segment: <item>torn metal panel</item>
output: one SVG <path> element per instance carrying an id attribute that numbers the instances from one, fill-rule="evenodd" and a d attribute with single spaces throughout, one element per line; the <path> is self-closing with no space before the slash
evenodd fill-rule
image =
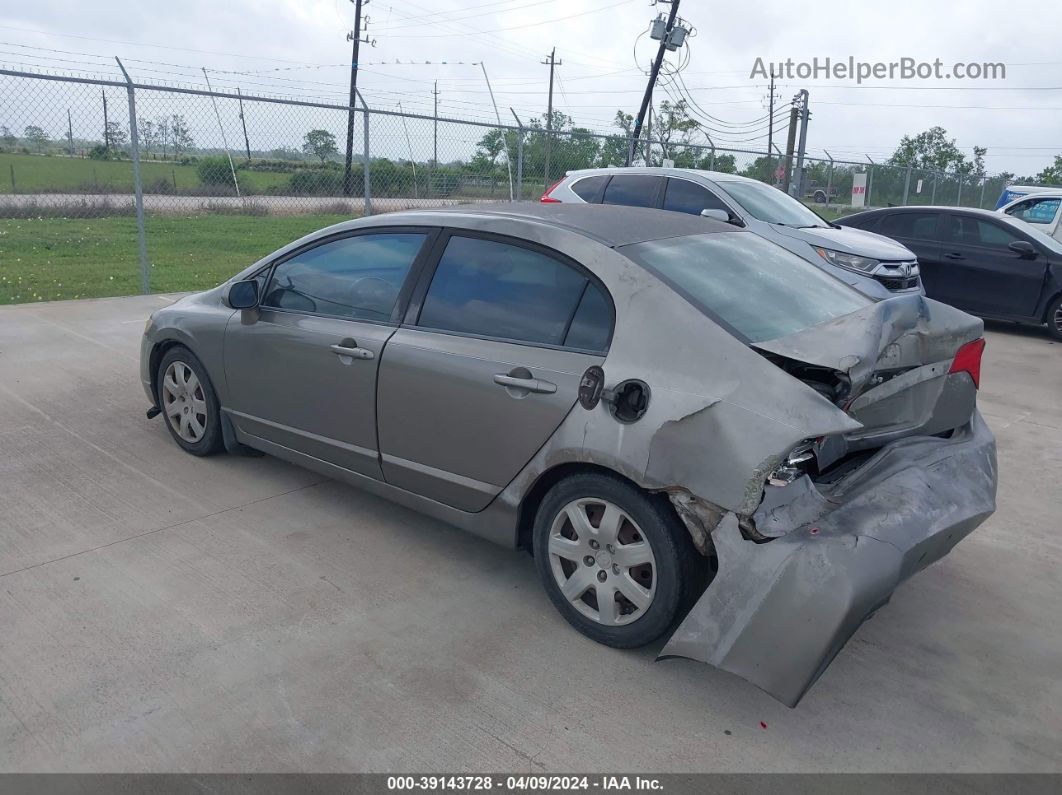
<path id="1" fill-rule="evenodd" d="M 735 514 L 725 514 L 712 535 L 719 573 L 662 650 L 660 657 L 682 656 L 708 663 L 747 679 L 789 706 L 795 706 L 862 622 L 887 601 L 898 584 L 945 554 L 994 511 L 996 484 L 995 441 L 979 415 L 951 440 L 923 438 L 898 441 L 822 497 L 833 507 L 809 523 L 797 504 L 791 517 L 796 527 L 768 543 L 755 544 L 742 537 Z"/>

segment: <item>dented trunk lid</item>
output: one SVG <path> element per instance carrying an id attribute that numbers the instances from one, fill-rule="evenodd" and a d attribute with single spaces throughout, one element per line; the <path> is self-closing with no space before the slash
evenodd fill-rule
<path id="1" fill-rule="evenodd" d="M 816 388 L 863 425 L 862 429 L 845 434 L 850 446 L 861 447 L 860 441 L 879 443 L 912 434 L 935 434 L 953 429 L 969 421 L 975 407 L 976 387 L 969 377 L 949 377 L 949 369 L 957 351 L 965 344 L 983 336 L 983 321 L 948 305 L 914 294 L 889 298 L 823 324 L 781 338 L 755 343 L 754 347 L 788 371 Z M 817 370 L 819 380 L 828 372 L 836 381 L 828 389 L 801 377 L 801 366 Z"/>

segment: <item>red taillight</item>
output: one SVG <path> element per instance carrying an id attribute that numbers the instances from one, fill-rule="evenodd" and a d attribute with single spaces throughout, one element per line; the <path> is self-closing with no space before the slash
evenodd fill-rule
<path id="1" fill-rule="evenodd" d="M 540 202 L 545 203 L 561 203 L 560 200 L 551 197 L 550 195 L 555 188 L 563 182 L 565 178 L 562 178 L 551 185 L 545 192 L 540 199 Z"/>
<path id="2" fill-rule="evenodd" d="M 985 345 L 985 340 L 981 338 L 963 345 L 957 352 L 948 373 L 956 373 L 965 372 L 969 374 L 975 385 L 979 388 L 980 375 L 982 356 Z"/>

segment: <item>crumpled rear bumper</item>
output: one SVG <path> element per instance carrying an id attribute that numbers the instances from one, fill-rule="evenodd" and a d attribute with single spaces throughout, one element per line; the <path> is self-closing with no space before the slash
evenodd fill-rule
<path id="1" fill-rule="evenodd" d="M 727 514 L 712 533 L 719 564 L 716 577 L 664 647 L 660 657 L 680 656 L 699 660 L 741 676 L 789 706 L 795 706 L 861 624 L 889 599 L 898 584 L 940 558 L 994 512 L 997 481 L 995 439 L 978 413 L 949 439 L 915 437 L 890 444 L 860 469 L 823 494 L 830 508 L 816 518 L 769 542 L 756 544 L 742 537 L 735 514 Z"/>

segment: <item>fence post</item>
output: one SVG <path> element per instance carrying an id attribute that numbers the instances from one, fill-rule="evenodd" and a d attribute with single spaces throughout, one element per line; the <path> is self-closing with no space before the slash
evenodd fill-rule
<path id="1" fill-rule="evenodd" d="M 908 204 L 909 192 L 912 170 L 912 166 L 909 162 L 906 172 L 902 204 L 906 205 Z"/>
<path id="2" fill-rule="evenodd" d="M 985 173 L 982 177 L 982 182 L 979 202 L 978 207 L 984 209 L 984 196 L 987 180 L 987 176 Z"/>
<path id="3" fill-rule="evenodd" d="M 142 187 L 140 169 L 139 147 L 134 88 L 132 80 L 121 61 L 116 57 L 117 62 L 126 81 L 129 109 L 129 121 L 131 150 L 135 197 L 135 203 L 138 237 L 139 256 L 141 272 L 141 292 L 147 295 L 150 291 L 150 268 L 147 256 Z"/>
<path id="4" fill-rule="evenodd" d="M 832 180 L 834 165 L 834 160 L 830 154 L 825 150 L 823 150 L 830 162 L 829 162 L 827 174 L 826 199 L 826 206 L 828 209 L 831 200 Z"/>
<path id="5" fill-rule="evenodd" d="M 516 192 L 518 201 L 522 201 L 524 198 L 522 189 L 523 175 L 524 147 L 524 128 L 521 121 L 511 106 L 510 110 L 518 126 L 517 143 L 517 188 Z"/>
<path id="6" fill-rule="evenodd" d="M 956 204 L 957 207 L 962 205 L 961 204 L 962 186 L 963 178 L 961 173 L 957 173 L 957 180 L 958 184 Z"/>
<path id="7" fill-rule="evenodd" d="M 715 170 L 716 148 L 711 138 L 705 132 L 705 136 L 707 139 L 710 147 L 709 170 L 713 171 Z"/>
<path id="8" fill-rule="evenodd" d="M 874 167 L 874 162 L 869 155 L 865 155 L 866 159 L 869 161 L 870 165 L 868 169 L 868 176 L 864 204 L 866 207 L 870 207 Z"/>
<path id="9" fill-rule="evenodd" d="M 369 108 L 363 96 L 359 90 L 355 89 L 356 96 L 361 100 L 363 111 L 363 179 L 364 207 L 364 214 L 370 217 L 373 213 L 370 179 L 370 129 Z"/>
<path id="10" fill-rule="evenodd" d="M 933 181 L 931 195 L 930 205 L 935 205 L 935 193 L 936 195 L 938 176 L 939 172 L 933 171 Z"/>

